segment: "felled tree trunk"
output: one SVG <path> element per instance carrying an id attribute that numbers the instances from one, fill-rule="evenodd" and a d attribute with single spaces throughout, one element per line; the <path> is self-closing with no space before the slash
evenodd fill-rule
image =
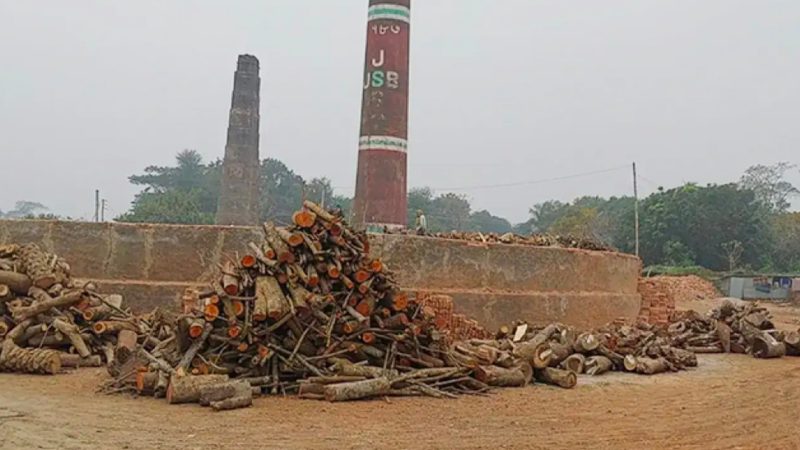
<path id="1" fill-rule="evenodd" d="M 60 356 L 62 367 L 74 368 L 85 367 L 101 367 L 103 363 L 100 355 L 91 355 L 85 358 L 84 358 L 77 354 L 71 354 L 61 353 Z"/>
<path id="2" fill-rule="evenodd" d="M 123 363 L 129 359 L 136 349 L 137 345 L 138 336 L 136 332 L 129 330 L 122 330 L 118 333 L 116 346 L 114 352 L 115 359 L 120 363 Z"/>
<path id="3" fill-rule="evenodd" d="M 34 286 L 44 289 L 47 289 L 57 282 L 57 277 L 52 267 L 49 263 L 49 255 L 41 250 L 36 244 L 27 244 L 20 247 L 17 253 L 19 259 L 23 270 L 31 280 Z"/>
<path id="4" fill-rule="evenodd" d="M 0 353 L 0 371 L 5 371 L 36 374 L 55 374 L 61 371 L 61 360 L 58 351 L 46 349 L 38 349 L 20 348 L 10 339 L 6 339 L 3 343 Z"/>
<path id="5" fill-rule="evenodd" d="M 573 348 L 569 346 L 556 342 L 550 342 L 549 344 L 552 354 L 548 365 L 551 367 L 557 367 L 566 359 L 573 353 Z"/>
<path id="6" fill-rule="evenodd" d="M 266 305 L 266 316 L 274 320 L 278 320 L 287 312 L 285 307 L 286 303 L 286 299 L 276 278 L 270 276 L 256 277 L 256 299 L 262 298 Z"/>
<path id="7" fill-rule="evenodd" d="M 577 374 L 580 374 L 584 372 L 584 367 L 586 362 L 586 358 L 583 354 L 579 353 L 571 354 L 567 359 L 562 362 L 562 367 L 567 370 L 569 370 Z"/>
<path id="8" fill-rule="evenodd" d="M 519 366 L 511 368 L 504 368 L 496 366 L 479 366 L 475 371 L 475 377 L 480 381 L 490 386 L 503 387 L 520 387 L 525 386 L 529 383 L 531 378 L 529 371 L 523 370 L 523 367 Z M 527 362 L 522 363 L 527 365 Z"/>
<path id="9" fill-rule="evenodd" d="M 222 383 L 229 380 L 227 375 L 215 375 L 181 376 L 173 376 L 169 383 L 166 394 L 167 400 L 169 404 L 190 403 L 195 403 L 199 401 L 200 395 L 200 388 L 205 385 Z"/>
<path id="10" fill-rule="evenodd" d="M 624 366 L 626 370 L 646 375 L 650 375 L 669 371 L 672 367 L 670 363 L 664 358 L 636 357 L 632 355 L 626 355 L 624 362 Z"/>
<path id="11" fill-rule="evenodd" d="M 248 393 L 244 395 L 238 396 L 215 402 L 210 403 L 211 408 L 215 411 L 222 411 L 235 409 L 248 407 L 252 405 L 252 391 L 248 391 Z"/>
<path id="12" fill-rule="evenodd" d="M 20 273 L 9 271 L 0 270 L 0 284 L 6 285 L 16 294 L 23 295 L 27 295 L 29 290 L 32 285 L 32 281 L 27 275 Z"/>
<path id="13" fill-rule="evenodd" d="M 390 390 L 391 382 L 386 376 L 378 378 L 361 381 L 326 385 L 324 391 L 325 399 L 332 402 L 363 399 L 383 394 Z"/>
<path id="14" fill-rule="evenodd" d="M 56 298 L 49 298 L 49 296 L 44 290 L 42 301 L 38 301 L 29 306 L 21 306 L 9 308 L 15 321 L 19 322 L 48 311 L 52 308 L 63 308 L 71 306 L 82 300 L 83 292 L 79 290 L 74 291 L 67 292 Z"/>
<path id="15" fill-rule="evenodd" d="M 784 356 L 786 353 L 786 348 L 783 342 L 780 342 L 770 335 L 763 332 L 753 338 L 752 353 L 755 358 L 778 358 Z"/>
<path id="16" fill-rule="evenodd" d="M 581 333 L 576 340 L 573 346 L 575 352 L 585 354 L 587 354 L 595 350 L 600 346 L 600 342 L 594 334 L 590 333 Z"/>
<path id="17" fill-rule="evenodd" d="M 791 356 L 800 356 L 800 331 L 794 331 L 786 334 L 784 338 L 784 342 L 786 349 L 786 355 Z"/>
<path id="18" fill-rule="evenodd" d="M 575 372 L 549 367 L 542 369 L 535 370 L 535 377 L 538 381 L 568 389 L 574 388 L 577 383 L 577 376 Z"/>
<path id="19" fill-rule="evenodd" d="M 203 406 L 208 406 L 212 403 L 228 399 L 233 397 L 248 396 L 248 392 L 252 398 L 252 387 L 247 381 L 235 380 L 231 380 L 221 383 L 204 385 L 199 388 L 199 403 Z"/>
<path id="20" fill-rule="evenodd" d="M 584 366 L 586 374 L 594 376 L 603 374 L 613 369 L 613 364 L 611 360 L 607 357 L 597 355 L 599 356 L 592 356 L 586 359 Z"/>

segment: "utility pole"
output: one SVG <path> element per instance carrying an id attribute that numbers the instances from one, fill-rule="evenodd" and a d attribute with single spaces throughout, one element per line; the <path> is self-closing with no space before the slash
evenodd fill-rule
<path id="1" fill-rule="evenodd" d="M 639 229 L 639 203 L 638 194 L 637 171 L 636 164 L 634 161 L 632 165 L 633 173 L 633 179 L 634 201 L 635 239 L 635 254 L 638 258 L 640 252 Z"/>
<path id="2" fill-rule="evenodd" d="M 100 192 L 99 190 L 95 190 L 95 205 L 94 222 L 99 222 L 100 212 Z"/>
<path id="3" fill-rule="evenodd" d="M 102 199 L 101 204 L 100 220 L 101 222 L 105 222 L 105 221 L 104 217 L 107 203 L 107 200 L 106 199 Z"/>

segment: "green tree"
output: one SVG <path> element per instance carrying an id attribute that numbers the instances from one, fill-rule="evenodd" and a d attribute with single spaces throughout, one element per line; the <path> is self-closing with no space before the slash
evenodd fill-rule
<path id="1" fill-rule="evenodd" d="M 665 243 L 672 241 L 683 245 L 694 255 L 697 264 L 716 270 L 727 270 L 728 259 L 721 247 L 725 242 L 738 241 L 742 244 L 742 263 L 755 267 L 762 265 L 770 247 L 769 231 L 763 205 L 757 200 L 754 192 L 734 184 L 699 186 L 695 184 L 687 184 L 681 187 L 653 194 L 641 203 L 641 255 L 647 265 L 662 263 L 670 259 L 665 251 Z"/>
<path id="2" fill-rule="evenodd" d="M 793 272 L 800 272 L 800 213 L 788 213 L 778 214 L 772 217 L 770 226 L 772 238 L 775 245 L 771 253 L 771 268 L 776 271 Z"/>
<path id="3" fill-rule="evenodd" d="M 746 170 L 739 183 L 742 188 L 752 190 L 760 202 L 765 205 L 773 212 L 783 212 L 787 211 L 791 204 L 789 199 L 799 193 L 798 189 L 785 179 L 786 172 L 795 169 L 796 165 L 785 162 L 781 162 L 770 166 L 760 165 L 752 166 Z"/>
<path id="4" fill-rule="evenodd" d="M 41 203 L 23 200 L 15 202 L 14 209 L 4 213 L 0 210 L 0 218 L 12 219 L 31 218 L 41 215 L 46 214 L 49 209 Z"/>
<path id="5" fill-rule="evenodd" d="M 195 224 L 214 224 L 215 213 L 203 210 L 200 193 L 198 189 L 187 191 L 173 189 L 162 192 L 144 192 L 137 195 L 132 210 L 115 219 L 121 222 L 146 223 Z"/>
<path id="6" fill-rule="evenodd" d="M 492 215 L 488 210 L 481 210 L 470 214 L 468 231 L 477 231 L 485 233 L 493 233 L 504 234 L 512 231 L 512 226 L 507 219 Z"/>

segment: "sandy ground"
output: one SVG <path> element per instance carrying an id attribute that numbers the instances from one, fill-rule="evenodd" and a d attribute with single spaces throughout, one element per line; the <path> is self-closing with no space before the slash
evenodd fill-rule
<path id="1" fill-rule="evenodd" d="M 142 449 L 287 448 L 493 448 L 606 448 L 610 449 L 675 448 L 715 448 L 800 449 L 800 357 L 765 361 L 741 355 L 701 355 L 699 368 L 691 371 L 647 377 L 617 373 L 595 378 L 581 376 L 578 388 L 568 391 L 541 385 L 499 391 L 487 397 L 467 397 L 456 400 L 398 399 L 338 404 L 282 398 L 258 399 L 253 408 L 217 414 L 195 405 L 170 406 L 160 400 L 94 394 L 95 387 L 106 377 L 102 370 L 86 370 L 54 377 L 40 377 L 0 374 L 0 448 L 50 448 L 73 449 L 104 448 Z M 793 328 L 800 326 L 800 308 L 776 308 L 779 326 Z M 690 305 L 699 310 L 713 306 L 710 300 Z"/>

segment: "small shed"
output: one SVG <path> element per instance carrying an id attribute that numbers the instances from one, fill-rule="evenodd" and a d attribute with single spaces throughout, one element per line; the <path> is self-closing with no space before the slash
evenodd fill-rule
<path id="1" fill-rule="evenodd" d="M 726 277 L 721 280 L 720 290 L 729 297 L 738 298 L 747 300 L 762 299 L 781 301 L 787 301 L 797 297 L 800 292 L 800 275 L 779 274 L 761 275 L 731 275 Z"/>

